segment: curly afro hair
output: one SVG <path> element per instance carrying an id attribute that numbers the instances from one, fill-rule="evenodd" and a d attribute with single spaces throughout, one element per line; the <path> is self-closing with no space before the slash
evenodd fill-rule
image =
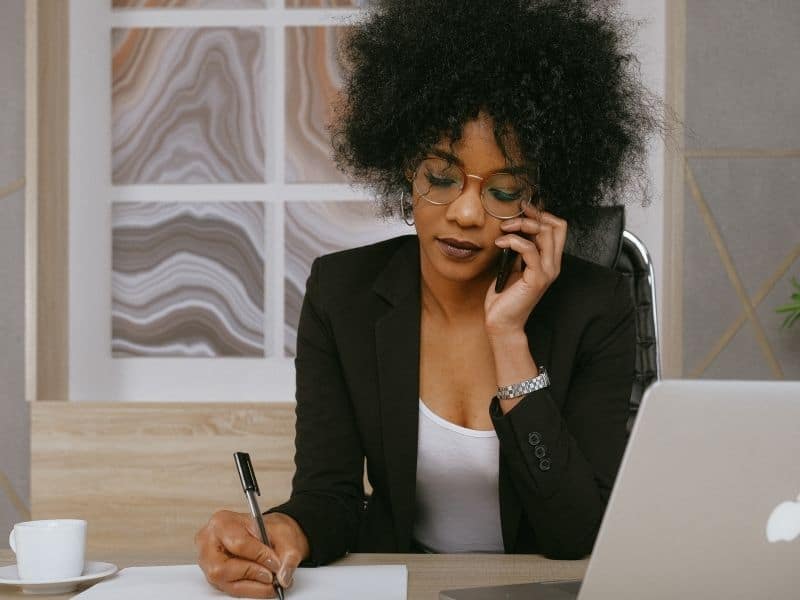
<path id="1" fill-rule="evenodd" d="M 615 15 L 615 2 L 574 0 L 375 0 L 365 19 L 354 26 L 340 45 L 340 58 L 345 70 L 344 85 L 329 125 L 336 164 L 353 179 L 374 189 L 385 217 L 399 215 L 399 197 L 411 189 L 405 174 L 440 140 L 458 141 L 464 124 L 485 112 L 494 119 L 496 140 L 507 157 L 511 142 L 525 160 L 539 165 L 538 194 L 546 209 L 581 227 L 589 224 L 597 206 L 618 203 L 629 184 L 646 182 L 646 146 L 650 133 L 658 127 L 654 101 L 639 79 L 638 62 L 629 49 L 636 24 Z M 636 186 L 646 194 L 647 183 Z"/>

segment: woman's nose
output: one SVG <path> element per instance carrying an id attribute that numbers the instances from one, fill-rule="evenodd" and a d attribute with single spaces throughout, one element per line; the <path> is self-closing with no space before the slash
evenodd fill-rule
<path id="1" fill-rule="evenodd" d="M 481 181 L 477 178 L 467 177 L 463 188 L 460 194 L 453 202 L 448 205 L 447 218 L 456 221 L 460 227 L 482 226 L 485 219 L 485 214 L 480 196 L 481 190 Z"/>

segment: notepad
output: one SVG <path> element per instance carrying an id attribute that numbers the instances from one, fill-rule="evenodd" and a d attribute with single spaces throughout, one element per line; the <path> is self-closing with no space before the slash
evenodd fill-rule
<path id="1" fill-rule="evenodd" d="M 313 568 L 300 568 L 295 573 L 293 586 L 287 591 L 286 600 L 376 600 L 407 600 L 407 568 L 403 565 L 371 565 L 367 566 L 333 566 Z M 228 598 L 226 594 L 210 587 L 198 565 L 182 565 L 180 566 L 132 567 L 121 570 L 117 575 L 94 586 L 74 597 L 81 600 L 142 600 L 175 600 L 183 597 L 198 600 Z"/>

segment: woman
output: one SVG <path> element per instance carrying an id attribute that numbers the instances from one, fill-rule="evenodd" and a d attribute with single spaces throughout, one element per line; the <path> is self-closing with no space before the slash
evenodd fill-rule
<path id="1" fill-rule="evenodd" d="M 616 273 L 563 253 L 568 226 L 590 224 L 593 209 L 614 199 L 626 183 L 641 179 L 645 140 L 654 122 L 624 49 L 625 25 L 606 8 L 582 1 L 404 0 L 379 2 L 345 41 L 343 55 L 350 70 L 332 128 L 334 153 L 341 168 L 376 191 L 386 215 L 401 216 L 414 225 L 416 234 L 319 258 L 312 265 L 298 331 L 296 465 L 292 497 L 265 517 L 274 550 L 259 543 L 249 515 L 219 510 L 198 534 L 199 562 L 211 584 L 232 595 L 270 596 L 274 577 L 287 588 L 299 563 L 325 564 L 349 552 L 531 552 L 558 558 L 580 558 L 591 551 L 624 448 L 634 357 L 633 310 L 627 283 Z M 504 248 L 518 254 L 503 291 L 495 291 L 498 262 Z M 372 493 L 366 498 L 362 484 L 365 459 Z"/>

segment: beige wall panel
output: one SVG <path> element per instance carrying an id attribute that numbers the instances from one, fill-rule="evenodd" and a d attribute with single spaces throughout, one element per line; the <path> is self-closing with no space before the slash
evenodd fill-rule
<path id="1" fill-rule="evenodd" d="M 682 307 L 683 361 L 689 377 L 749 379 L 796 379 L 800 346 L 793 342 L 798 333 L 781 329 L 781 318 L 774 311 L 790 300 L 789 278 L 798 274 L 792 267 L 799 255 L 800 205 L 797 200 L 800 128 L 798 96 L 800 73 L 795 67 L 800 59 L 800 4 L 794 0 L 773 0 L 759 4 L 742 0 L 709 0 L 686 3 L 685 130 L 685 181 L 683 264 L 684 303 Z"/>
<path id="2" fill-rule="evenodd" d="M 147 550 L 154 553 L 192 551 L 194 534 L 218 507 L 226 507 L 243 512 L 248 510 L 231 454 L 236 451 L 250 452 L 261 490 L 260 505 L 264 511 L 288 498 L 294 467 L 294 404 L 76 403 L 39 403 L 32 404 L 31 495 L 34 518 L 67 517 L 87 518 L 89 525 L 89 548 L 97 553 Z"/>
<path id="3" fill-rule="evenodd" d="M 681 335 L 683 319 L 683 278 L 684 215 L 683 192 L 684 188 L 683 123 L 685 111 L 686 21 L 686 0 L 672 0 L 666 4 L 667 49 L 666 84 L 667 121 L 669 134 L 665 146 L 665 211 L 663 261 L 664 266 L 662 324 L 660 347 L 662 354 L 662 377 L 676 378 L 683 375 L 683 340 Z"/>
<path id="4" fill-rule="evenodd" d="M 24 174 L 24 128 L 25 124 L 24 49 L 24 21 L 25 7 L 22 0 L 13 0 L 0 3 L 0 106 L 2 110 L 0 114 L 0 199 L 17 190 Z"/>
<path id="5" fill-rule="evenodd" d="M 686 3 L 687 16 L 686 125 L 690 134 L 685 141 L 688 148 L 741 149 L 797 149 L 800 135 L 800 103 L 797 98 L 800 87 L 800 71 L 797 67 L 800 51 L 800 4 L 795 0 L 771 0 L 760 2 L 745 0 L 703 0 Z"/>
<path id="6" fill-rule="evenodd" d="M 68 85 L 69 67 L 68 28 L 69 3 L 58 0 L 39 0 L 37 5 L 38 67 L 37 83 L 38 113 L 38 216 L 37 307 L 38 315 L 36 348 L 37 360 L 37 400 L 66 400 L 68 392 L 68 169 Z"/>
<path id="7" fill-rule="evenodd" d="M 25 140 L 25 6 L 22 0 L 0 1 L 0 548 L 7 547 L 7 533 L 13 524 L 26 517 L 29 485 L 28 424 L 28 407 L 25 401 L 24 359 L 25 355 Z"/>
<path id="8" fill-rule="evenodd" d="M 7 533 L 15 522 L 26 520 L 29 492 L 28 404 L 24 398 L 24 221 L 25 217 L 24 190 L 20 190 L 10 196 L 0 199 L 0 548 L 7 547 Z"/>

